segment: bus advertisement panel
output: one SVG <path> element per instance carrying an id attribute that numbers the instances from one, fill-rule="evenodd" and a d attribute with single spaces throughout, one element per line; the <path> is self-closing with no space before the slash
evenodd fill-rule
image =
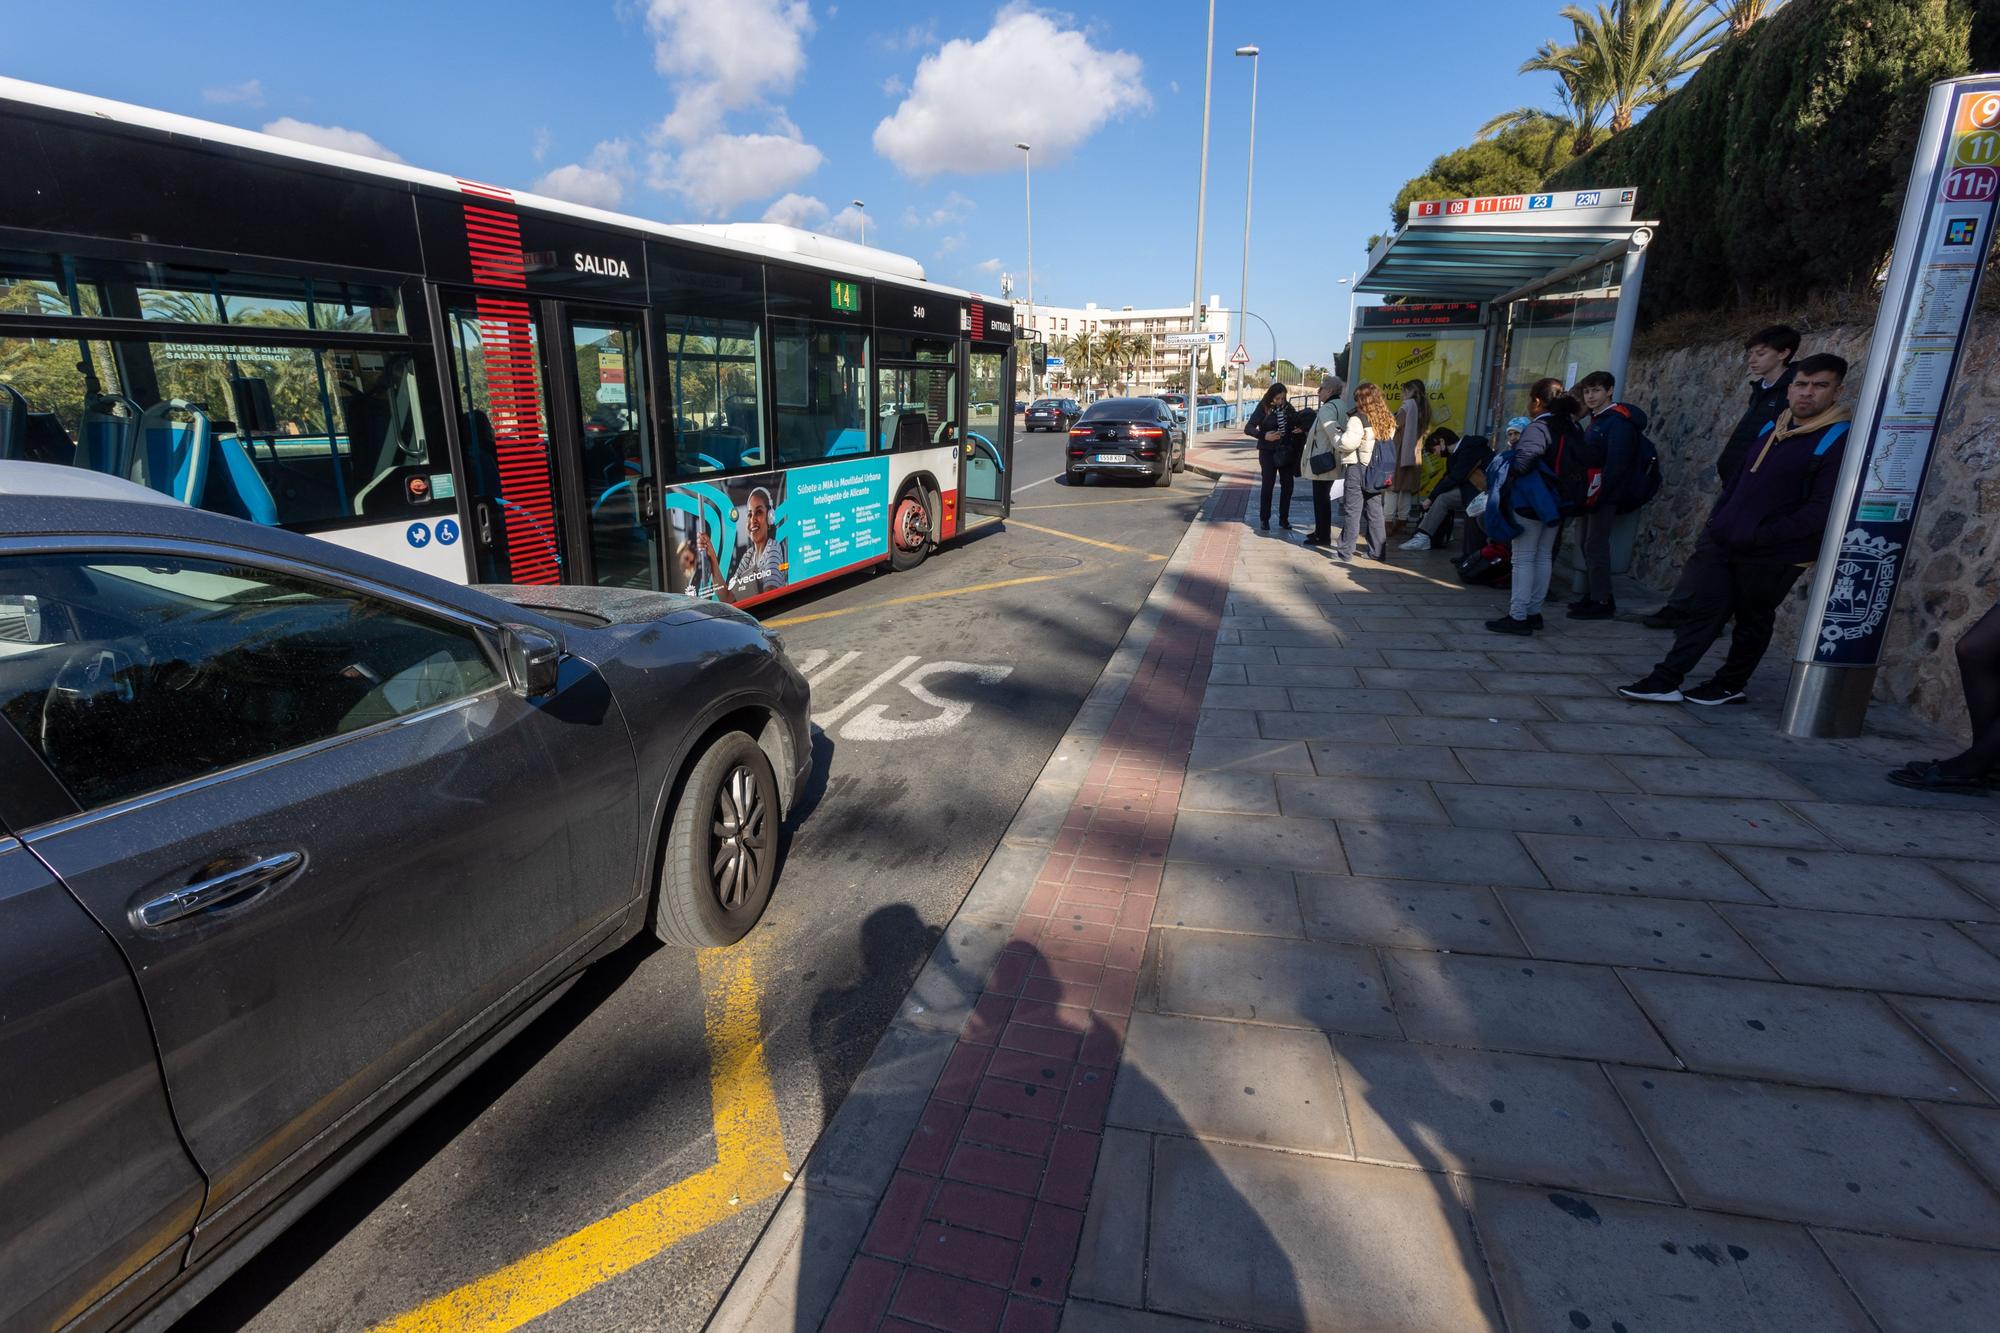
<path id="1" fill-rule="evenodd" d="M 888 550 L 889 458 L 882 456 L 738 476 L 669 488 L 665 496 L 672 566 L 685 593 L 740 604 L 761 600 L 782 590 L 885 558 Z"/>

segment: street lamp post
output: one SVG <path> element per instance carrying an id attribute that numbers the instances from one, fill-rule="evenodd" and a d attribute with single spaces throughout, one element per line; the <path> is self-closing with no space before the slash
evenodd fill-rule
<path id="1" fill-rule="evenodd" d="M 1351 363 L 1354 334 L 1358 273 L 1351 272 L 1349 276 L 1336 280 L 1336 285 L 1347 285 L 1349 289 L 1347 329 L 1348 344 L 1350 351 L 1350 361 L 1348 379 L 1352 381 L 1355 368 Z"/>
<path id="2" fill-rule="evenodd" d="M 1036 340 L 1038 336 L 1035 326 L 1035 309 L 1032 242 L 1032 199 L 1031 144 L 1018 141 L 1014 146 L 1024 154 L 1024 187 L 1027 261 L 1028 319 L 1031 340 Z M 1030 378 L 1031 398 L 1039 394 L 1038 380 L 1031 361 Z"/>
<path id="3" fill-rule="evenodd" d="M 860 214 L 860 243 L 865 245 L 867 238 L 867 220 L 864 211 Z M 850 201 L 852 206 L 859 210 L 865 210 L 865 202 L 857 198 Z"/>
<path id="4" fill-rule="evenodd" d="M 1249 57 L 1252 62 L 1252 77 L 1250 103 L 1248 163 L 1246 170 L 1245 214 L 1241 284 L 1239 298 L 1239 312 L 1247 306 L 1247 275 L 1250 258 L 1251 212 L 1253 187 L 1257 92 L 1260 47 L 1254 45 L 1245 45 L 1235 49 L 1236 57 Z M 1236 409 L 1238 419 L 1242 417 L 1246 366 L 1238 363 L 1235 367 L 1237 384 Z"/>
<path id="5" fill-rule="evenodd" d="M 1215 0 L 1209 0 L 1204 54 L 1205 64 L 1204 93 L 1198 184 L 1193 286 L 1190 309 L 1192 331 L 1201 332 L 1202 265 L 1205 221 L 1205 203 L 1212 92 Z M 1191 438 L 1198 424 L 1200 347 L 1191 347 L 1186 401 L 1188 434 Z"/>

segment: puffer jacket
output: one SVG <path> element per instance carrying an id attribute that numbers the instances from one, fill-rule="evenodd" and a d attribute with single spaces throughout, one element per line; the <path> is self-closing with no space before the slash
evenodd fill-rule
<path id="1" fill-rule="evenodd" d="M 1337 400 L 1321 404 L 1306 437 L 1302 453 L 1301 472 L 1308 480 L 1329 481 L 1340 477 L 1344 465 L 1340 460 L 1342 438 L 1354 418 L 1347 406 Z M 1331 453 L 1336 457 L 1332 469 L 1324 472 L 1313 470 L 1312 457 L 1322 453 Z"/>

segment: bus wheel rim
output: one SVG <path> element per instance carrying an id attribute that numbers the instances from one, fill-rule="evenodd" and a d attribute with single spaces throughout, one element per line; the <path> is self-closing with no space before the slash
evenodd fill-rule
<path id="1" fill-rule="evenodd" d="M 908 495 L 901 500 L 896 511 L 895 531 L 897 546 L 906 551 L 913 551 L 923 546 L 929 535 L 929 509 L 918 496 Z"/>

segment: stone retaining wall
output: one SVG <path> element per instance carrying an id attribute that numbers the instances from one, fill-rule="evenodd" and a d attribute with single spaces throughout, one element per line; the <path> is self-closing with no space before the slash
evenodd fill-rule
<path id="1" fill-rule="evenodd" d="M 1925 492 L 1908 574 L 1899 593 L 1875 697 L 1897 702 L 1962 733 L 1965 724 L 1952 645 L 1997 599 L 1993 559 L 2000 533 L 2000 316 L 1989 310 L 1976 318 Z M 1712 465 L 1724 439 L 1744 408 L 1746 382 L 1741 341 L 1734 339 L 1635 352 L 1619 395 L 1652 413 L 1648 433 L 1661 450 L 1663 491 L 1644 511 L 1631 573 L 1654 588 L 1670 588 L 1719 489 Z M 1857 399 L 1872 331 L 1872 324 L 1827 326 L 1808 333 L 1800 354 L 1833 351 L 1851 361 L 1846 401 Z M 1778 633 L 1760 677 L 1774 688 L 1789 671 L 1809 581 L 1803 580 L 1779 619 Z"/>

